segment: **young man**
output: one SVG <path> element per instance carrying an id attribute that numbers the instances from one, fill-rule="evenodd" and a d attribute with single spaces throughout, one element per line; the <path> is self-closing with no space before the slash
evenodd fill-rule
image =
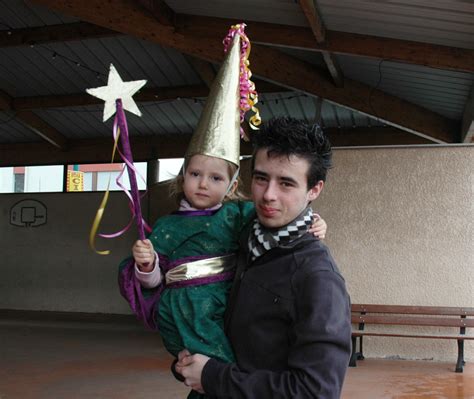
<path id="1" fill-rule="evenodd" d="M 254 159 L 251 190 L 257 217 L 242 247 L 242 257 L 228 307 L 226 330 L 237 359 L 237 364 L 224 363 L 199 354 L 191 355 L 184 350 L 175 369 L 185 377 L 185 384 L 211 397 L 236 399 L 241 398 L 339 398 L 351 351 L 350 302 L 343 279 L 326 246 L 306 232 L 312 221 L 311 203 L 321 192 L 332 157 L 330 144 L 318 126 L 311 126 L 291 118 L 281 118 L 270 121 L 254 138 Z"/>

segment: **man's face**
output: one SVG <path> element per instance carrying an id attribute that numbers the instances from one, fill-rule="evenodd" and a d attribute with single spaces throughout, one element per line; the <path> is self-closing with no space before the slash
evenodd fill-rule
<path id="1" fill-rule="evenodd" d="M 258 151 L 255 157 L 254 168 L 252 175 L 251 191 L 258 218 L 262 225 L 268 228 L 279 228 L 286 225 L 297 217 L 307 206 L 309 202 L 317 198 L 323 187 L 324 182 L 320 181 L 308 191 L 307 184 L 307 173 L 310 165 L 307 160 L 295 155 L 289 156 L 276 156 L 268 157 L 267 151 L 264 147 Z"/>

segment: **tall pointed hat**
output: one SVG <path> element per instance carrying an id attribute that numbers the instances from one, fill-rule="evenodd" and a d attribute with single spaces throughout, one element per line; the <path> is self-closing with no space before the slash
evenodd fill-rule
<path id="1" fill-rule="evenodd" d="M 232 27 L 224 41 L 227 52 L 225 58 L 213 83 L 197 127 L 189 144 L 185 157 L 187 159 L 196 154 L 205 155 L 223 159 L 239 166 L 240 152 L 240 138 L 242 130 L 240 125 L 243 121 L 245 112 L 251 109 L 256 113 L 251 119 L 251 127 L 256 128 L 261 122 L 255 105 L 258 100 L 254 84 L 250 80 L 251 74 L 248 68 L 248 57 L 250 50 L 250 43 L 244 32 L 245 24 L 241 24 Z"/>

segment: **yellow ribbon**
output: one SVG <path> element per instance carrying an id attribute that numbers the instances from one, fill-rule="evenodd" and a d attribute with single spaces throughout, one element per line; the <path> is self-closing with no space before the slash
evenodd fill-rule
<path id="1" fill-rule="evenodd" d="M 110 254 L 110 250 L 106 250 L 102 251 L 97 250 L 95 244 L 95 240 L 100 223 L 102 219 L 109 196 L 109 189 L 111 177 L 109 173 L 109 178 L 106 191 L 105 192 L 100 205 L 96 213 L 91 229 L 89 236 L 89 245 L 93 251 L 100 255 L 106 255 Z M 115 139 L 114 144 L 111 161 L 111 164 L 113 164 L 117 148 L 120 135 L 120 130 L 117 126 L 117 134 Z"/>
<path id="2" fill-rule="evenodd" d="M 251 50 L 251 44 L 246 34 L 240 37 L 245 41 L 248 45 L 246 49 L 246 53 L 244 59 L 244 68 L 248 75 L 248 80 L 250 85 L 250 89 L 248 95 L 248 102 L 254 114 L 249 120 L 250 127 L 254 130 L 258 130 L 261 123 L 261 119 L 259 111 L 257 107 L 255 106 L 258 102 L 258 95 L 256 91 L 255 82 L 251 81 L 252 73 L 249 67 L 250 63 L 249 58 Z"/>
<path id="3" fill-rule="evenodd" d="M 253 111 L 254 115 L 249 118 L 249 123 L 250 127 L 254 130 L 258 130 L 261 123 L 261 119 L 259 111 L 256 105 L 258 102 L 258 94 L 257 94 L 254 82 L 250 80 L 252 76 L 252 73 L 249 67 L 249 57 L 251 50 L 251 45 L 250 41 L 244 31 L 246 24 L 237 24 L 232 26 L 231 25 L 231 30 L 236 32 L 247 45 L 245 49 L 245 54 L 241 58 L 241 63 L 243 71 L 240 71 L 240 75 L 246 74 L 249 86 L 248 92 L 244 94 L 246 94 L 248 108 L 246 107 L 240 107 L 241 110 L 245 112 L 249 110 L 249 109 Z M 244 135 L 244 140 L 248 141 L 250 139 Z"/>

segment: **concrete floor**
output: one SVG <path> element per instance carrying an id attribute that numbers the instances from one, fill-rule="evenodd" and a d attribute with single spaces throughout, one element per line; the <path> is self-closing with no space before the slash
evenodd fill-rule
<path id="1" fill-rule="evenodd" d="M 0 315 L 0 399 L 76 399 L 82 398 L 118 399 L 125 398 L 134 399 L 157 398 L 170 399 L 186 397 L 188 389 L 173 379 L 168 370 L 171 358 L 163 348 L 157 334 L 145 331 L 138 323 L 127 321 L 90 322 L 15 319 Z M 421 398 L 474 398 L 474 364 L 466 364 L 464 374 L 453 373 L 454 363 L 443 363 L 412 361 L 367 359 L 358 363 L 358 368 L 349 368 L 342 399 Z"/>

